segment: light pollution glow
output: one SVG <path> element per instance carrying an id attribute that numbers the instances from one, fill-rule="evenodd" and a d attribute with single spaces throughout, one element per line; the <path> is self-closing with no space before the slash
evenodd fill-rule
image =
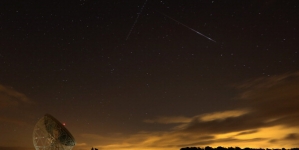
<path id="1" fill-rule="evenodd" d="M 134 149 L 147 150 L 176 150 L 182 147 L 192 146 L 199 147 L 211 146 L 214 147 L 221 146 L 226 147 L 237 146 L 242 148 L 246 147 L 261 148 L 287 148 L 298 147 L 299 131 L 298 123 L 299 111 L 296 111 L 296 108 L 299 104 L 299 72 L 267 78 L 261 78 L 249 81 L 236 87 L 243 90 L 238 98 L 243 102 L 247 104 L 246 108 L 216 112 L 212 112 L 208 114 L 202 114 L 191 117 L 179 116 L 163 116 L 152 119 L 146 119 L 143 123 L 168 124 L 173 124 L 173 127 L 167 131 L 161 131 L 151 132 L 141 131 L 138 133 L 130 135 L 120 135 L 112 137 L 106 137 L 90 134 L 85 134 L 86 140 L 88 135 L 89 140 L 94 141 L 94 147 L 110 150 L 130 150 Z M 89 149 L 89 147 L 84 147 L 84 142 L 77 145 L 76 149 Z M 266 105 L 270 107 L 265 109 Z"/>
<path id="2" fill-rule="evenodd" d="M 190 146 L 201 147 L 210 146 L 215 147 L 219 146 L 228 147 L 232 146 L 261 148 L 287 148 L 298 147 L 299 131 L 298 122 L 299 113 L 298 109 L 299 103 L 299 72 L 265 78 L 261 78 L 248 81 L 241 85 L 235 87 L 242 91 L 236 98 L 242 103 L 246 104 L 243 109 L 242 107 L 231 110 L 201 114 L 192 117 L 180 116 L 161 116 L 156 118 L 143 120 L 144 123 L 149 124 L 173 125 L 169 130 L 159 131 L 140 131 L 134 134 L 128 135 L 120 133 L 112 133 L 111 136 L 103 136 L 91 133 L 82 133 L 74 135 L 77 143 L 73 150 L 88 150 L 92 146 L 100 149 L 119 150 L 130 150 L 134 149 L 147 150 L 176 150 L 182 147 L 186 147 Z M 1 95 L 1 107 L 5 109 L 9 106 L 12 107 L 21 103 L 32 104 L 25 95 L 0 85 Z M 0 120 L 9 124 L 24 125 L 24 122 L 16 121 L 2 117 Z"/>

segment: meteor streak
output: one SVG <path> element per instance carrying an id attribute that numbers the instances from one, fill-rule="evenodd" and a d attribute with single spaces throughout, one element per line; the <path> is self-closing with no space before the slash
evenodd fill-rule
<path id="1" fill-rule="evenodd" d="M 169 16 L 163 13 L 159 12 L 160 13 L 166 17 L 178 23 L 179 24 L 180 24 L 185 27 L 200 35 L 216 43 L 216 41 L 207 36 L 203 34 L 188 26 L 184 24 Z"/>
<path id="2" fill-rule="evenodd" d="M 127 41 L 131 33 L 134 28 L 134 27 L 137 22 L 139 17 L 142 12 L 143 9 L 146 4 L 147 0 L 146 0 L 143 5 L 139 13 L 138 13 L 136 18 L 128 34 L 126 38 Z"/>

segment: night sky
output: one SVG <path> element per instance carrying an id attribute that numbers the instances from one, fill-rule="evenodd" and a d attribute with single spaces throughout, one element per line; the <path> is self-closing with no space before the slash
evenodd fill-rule
<path id="1" fill-rule="evenodd" d="M 33 149 L 32 134 L 35 124 L 44 114 L 49 113 L 63 123 L 76 139 L 75 150 L 89 150 L 93 147 L 105 150 L 178 150 L 182 147 L 224 146 L 284 148 L 299 147 L 299 24 L 299 2 L 295 0 L 250 0 L 246 1 L 216 0 L 142 0 L 138 1 L 112 0 L 93 1 L 89 0 L 54 1 L 12 0 L 0 0 L 0 149 Z"/>

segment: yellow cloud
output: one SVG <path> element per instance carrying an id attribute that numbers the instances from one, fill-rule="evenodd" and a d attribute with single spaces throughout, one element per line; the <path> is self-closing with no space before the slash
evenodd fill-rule
<path id="1" fill-rule="evenodd" d="M 158 117 L 154 119 L 148 119 L 144 120 L 144 122 L 149 123 L 153 123 L 170 124 L 182 124 L 188 123 L 194 119 L 195 119 L 199 118 L 201 121 L 205 121 L 220 120 L 225 119 L 231 117 L 238 117 L 242 115 L 246 114 L 250 111 L 244 109 L 242 110 L 230 110 L 226 111 L 209 113 L 192 117 L 176 116 L 164 116 Z"/>
<path id="2" fill-rule="evenodd" d="M 249 111 L 244 109 L 245 110 L 232 110 L 220 112 L 216 112 L 202 115 L 200 118 L 201 121 L 208 121 L 217 120 L 221 120 L 232 117 L 238 117 L 243 115 L 249 113 Z"/>
<path id="3" fill-rule="evenodd" d="M 256 129 L 259 131 L 248 134 L 240 134 L 242 135 L 238 134 L 244 131 L 238 132 L 233 132 L 225 134 L 222 134 L 216 135 L 216 139 L 229 139 L 227 138 L 235 139 L 235 141 L 230 143 L 226 142 L 217 142 L 217 145 L 212 144 L 210 145 L 215 146 L 219 145 L 228 147 L 231 146 L 247 147 L 260 148 L 260 147 L 267 148 L 280 148 L 284 147 L 287 148 L 291 148 L 299 146 L 296 142 L 298 141 L 287 141 L 283 139 L 284 135 L 285 135 L 289 133 L 299 133 L 299 128 L 287 128 L 283 126 L 277 125 L 279 126 L 268 127 Z M 276 142 L 271 142 L 271 140 L 276 140 Z M 232 143 L 236 144 L 234 145 L 230 144 Z"/>

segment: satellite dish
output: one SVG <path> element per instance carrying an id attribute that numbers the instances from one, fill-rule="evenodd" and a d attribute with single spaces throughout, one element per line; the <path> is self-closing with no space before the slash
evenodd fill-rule
<path id="1" fill-rule="evenodd" d="M 52 116 L 48 114 L 46 114 L 37 122 L 34 128 L 33 135 L 33 143 L 36 150 L 70 150 L 75 146 L 75 142 L 74 138 L 68 130 L 56 119 Z"/>

